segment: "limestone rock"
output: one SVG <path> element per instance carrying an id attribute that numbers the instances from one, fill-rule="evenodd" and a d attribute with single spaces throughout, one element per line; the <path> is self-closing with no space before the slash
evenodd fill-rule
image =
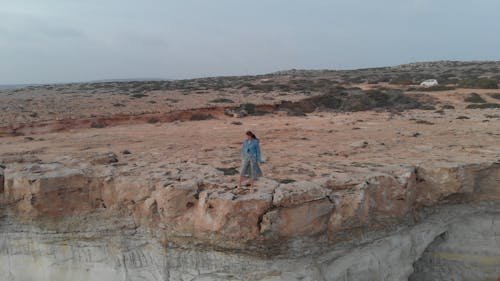
<path id="1" fill-rule="evenodd" d="M 316 183 L 304 181 L 295 182 L 286 184 L 280 184 L 276 190 L 274 196 L 273 201 L 273 205 L 280 207 L 288 207 L 308 202 L 317 200 L 324 199 L 331 193 L 331 190 L 327 189 Z"/>
<path id="2" fill-rule="evenodd" d="M 500 169 L 497 164 L 472 164 L 462 165 L 455 163 L 433 163 L 427 163 L 420 165 L 417 169 L 417 197 L 416 199 L 418 203 L 426 206 L 434 204 L 443 199 L 453 194 L 459 194 L 463 195 L 472 194 L 475 190 L 488 188 L 486 187 L 496 183 L 484 183 L 484 174 Z M 477 185 L 481 182 L 483 186 Z M 490 180 L 495 177 L 493 174 Z"/>
<path id="3" fill-rule="evenodd" d="M 211 233 L 216 234 L 222 238 L 228 238 L 232 240 L 241 240 L 246 241 L 250 239 L 256 239 L 260 233 L 259 228 L 259 222 L 260 216 L 271 206 L 271 193 L 259 192 L 256 194 L 251 194 L 235 197 L 230 193 L 210 193 L 205 191 L 200 194 L 200 201 L 191 219 L 194 227 L 196 236 L 205 236 Z"/>
<path id="4" fill-rule="evenodd" d="M 32 154 L 24 154 L 20 155 L 16 154 L 11 154 L 13 155 L 3 155 L 0 159 L 0 163 L 6 164 L 17 163 L 35 163 L 40 161 L 39 158 Z"/>
<path id="5" fill-rule="evenodd" d="M 156 280 L 168 277 L 173 280 L 213 277 L 217 280 L 231 280 L 231 276 L 246 276 L 244 280 L 335 280 L 348 276 L 347 280 L 407 280 L 412 273 L 414 264 L 429 245 L 428 253 L 433 253 L 443 248 L 432 243 L 441 233 L 469 233 L 455 225 L 450 218 L 479 213 L 475 209 L 461 206 L 449 211 L 436 211 L 437 218 L 423 221 L 412 227 L 401 222 L 417 210 L 423 199 L 430 198 L 438 205 L 450 194 L 467 194 L 471 200 L 493 200 L 498 192 L 499 164 L 493 163 L 448 166 L 440 163 L 442 171 L 434 175 L 430 166 L 423 167 L 389 166 L 374 168 L 356 168 L 354 174 L 336 172 L 316 182 L 301 181 L 283 184 L 262 177 L 256 190 L 231 189 L 219 179 L 224 173 L 210 167 L 178 164 L 173 168 L 147 171 L 149 177 L 138 177 L 144 170 L 123 166 L 100 166 L 96 170 L 93 165 L 69 166 L 59 163 L 46 164 L 10 165 L 5 171 L 5 197 L 13 216 L 0 217 L 0 245 L 0 261 L 14 258 L 29 267 L 31 273 L 23 274 L 12 263 L 0 262 L 0 278 L 38 281 L 39 272 L 33 260 L 43 264 L 58 276 L 64 276 L 57 264 L 72 267 L 71 275 L 87 281 L 90 275 L 81 275 L 80 271 L 97 275 L 107 271 L 110 280 Z M 32 233 L 9 220 L 34 219 L 43 228 Z M 413 277 L 429 280 L 440 271 L 419 270 Z M 462 263 L 473 269 L 474 277 L 491 276 L 492 268 L 482 273 L 470 263 Z M 491 233 L 491 224 L 469 224 L 482 233 Z M 47 232 L 46 218 L 53 218 L 50 229 L 59 229 L 61 233 Z M 388 226 L 404 227 L 393 234 L 384 232 Z M 427 265 L 432 254 L 425 255 L 416 265 Z M 109 220 L 133 220 L 131 227 Z M 494 250 L 494 245 L 487 238 L 480 244 Z M 30 245 L 35 241 L 37 245 L 21 248 L 14 245 Z M 493 207 L 483 207 L 495 216 Z M 104 229 L 98 224 L 100 220 L 106 221 Z M 120 276 L 123 266 L 128 266 L 125 274 Z M 450 268 L 456 268 L 454 264 L 443 261 Z M 164 245 L 174 245 L 164 249 Z"/>
<path id="6" fill-rule="evenodd" d="M 314 201 L 305 203 L 300 205 L 287 208 L 280 208 L 264 214 L 260 228 L 260 231 L 267 236 L 281 237 L 308 236 L 314 235 L 326 231 L 331 213 L 334 208 L 334 204 L 328 199 L 321 199 Z"/>
<path id="7" fill-rule="evenodd" d="M 107 177 L 105 181 L 100 188 L 100 193 L 102 198 L 107 206 L 120 205 L 134 205 L 139 202 L 141 202 L 148 198 L 155 187 L 154 182 L 150 179 L 142 179 L 132 175 L 128 176 L 122 175 L 120 176 L 113 176 Z"/>
<path id="8" fill-rule="evenodd" d="M 176 185 L 172 185 L 164 188 L 157 188 L 153 193 L 151 197 L 153 199 L 158 203 L 158 213 L 164 222 L 170 222 L 182 216 L 194 208 L 198 205 L 199 194 L 201 190 L 199 184 L 196 180 L 190 180 L 192 181 L 182 182 Z"/>
<path id="9" fill-rule="evenodd" d="M 339 190 L 333 193 L 331 197 L 337 207 L 330 218 L 328 227 L 329 235 L 332 239 L 338 239 L 338 234 L 343 235 L 347 233 L 340 233 L 349 229 L 357 230 L 360 228 L 369 228 L 378 229 L 380 223 L 397 223 L 407 215 L 412 210 L 415 200 L 416 179 L 415 174 L 411 169 L 402 169 L 397 177 L 386 174 L 381 174 L 371 177 L 365 181 L 357 185 L 355 189 L 345 190 Z"/>
<path id="10" fill-rule="evenodd" d="M 32 164 L 17 172 L 7 173 L 6 177 L 5 196 L 9 202 L 18 202 L 17 209 L 23 216 L 35 216 L 62 217 L 92 209 L 92 206 L 89 192 L 90 180 L 82 170 L 66 168 L 60 164 L 55 163 L 53 164 Z"/>
<path id="11" fill-rule="evenodd" d="M 96 165 L 102 165 L 114 163 L 118 162 L 118 158 L 117 155 L 111 152 L 107 153 L 103 153 L 97 154 L 93 156 L 92 157 L 90 163 Z"/>
<path id="12" fill-rule="evenodd" d="M 0 193 L 4 193 L 4 169 L 2 168 L 0 168 Z"/>

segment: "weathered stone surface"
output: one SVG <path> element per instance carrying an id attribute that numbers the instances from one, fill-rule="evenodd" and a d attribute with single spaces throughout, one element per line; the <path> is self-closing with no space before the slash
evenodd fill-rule
<path id="1" fill-rule="evenodd" d="M 146 215 L 155 215 L 155 213 L 160 217 L 163 222 L 168 223 L 173 223 L 181 217 L 190 212 L 197 207 L 200 193 L 200 189 L 199 182 L 195 180 L 182 182 L 178 184 L 172 185 L 165 187 L 157 187 L 145 203 L 151 211 L 151 213 Z M 152 209 L 151 204 L 153 204 L 154 201 L 156 206 Z"/>
<path id="2" fill-rule="evenodd" d="M 142 179 L 135 176 L 114 176 L 105 178 L 100 190 L 101 195 L 106 205 L 110 206 L 117 205 L 135 205 L 135 204 L 143 201 L 150 196 L 155 187 L 155 183 L 149 179 Z"/>
<path id="3" fill-rule="evenodd" d="M 225 238 L 243 240 L 255 239 L 259 234 L 259 217 L 271 206 L 271 198 L 270 194 L 261 196 L 243 196 L 236 198 L 230 193 L 218 193 L 209 194 L 206 190 L 200 194 L 200 201 L 195 211 L 196 212 L 192 218 L 193 223 L 197 235 L 205 233 L 215 233 L 220 235 Z"/>
<path id="4" fill-rule="evenodd" d="M 380 227 L 380 224 L 396 223 L 405 217 L 413 208 L 415 199 L 416 177 L 412 168 L 403 169 L 396 172 L 396 176 L 385 174 L 381 174 L 371 177 L 359 184 L 353 189 L 335 191 L 331 197 L 337 207 L 330 218 L 328 230 L 331 238 L 336 238 L 338 233 L 347 230 L 352 229 L 356 231 L 362 228 L 367 229 L 371 227 L 375 229 Z"/>
<path id="5" fill-rule="evenodd" d="M 444 163 L 440 162 L 436 163 L 421 164 L 417 169 L 417 190 L 416 199 L 418 203 L 426 206 L 435 204 L 439 201 L 453 194 L 471 195 L 475 190 L 484 189 L 493 186 L 497 186 L 498 182 L 492 179 L 498 176 L 493 176 L 487 177 L 490 183 L 485 183 L 484 173 L 494 173 L 498 168 L 498 164 L 485 163 L 479 164 L 469 164 L 463 165 L 455 163 Z M 481 181 L 482 185 L 478 185 Z"/>
<path id="6" fill-rule="evenodd" d="M 138 210 L 137 218 L 155 218 L 152 222 L 161 224 L 164 228 L 169 230 L 175 236 L 183 236 L 196 237 L 203 240 L 208 239 L 217 244 L 225 244 L 238 243 L 257 238 L 259 234 L 259 219 L 272 204 L 272 194 L 278 183 L 270 180 L 262 180 L 261 187 L 258 191 L 240 194 L 236 191 L 230 190 L 226 191 L 218 189 L 213 186 L 207 189 L 207 184 L 199 181 L 187 181 L 165 187 L 159 186 L 151 193 L 151 197 L 145 200 L 143 204 Z"/>
<path id="7" fill-rule="evenodd" d="M 0 167 L 0 193 L 4 193 L 4 180 L 5 182 L 4 175 L 4 169 Z"/>
<path id="8" fill-rule="evenodd" d="M 5 190 L 5 195 L 8 202 L 16 202 L 16 208 L 18 212 L 24 216 L 37 216 L 60 217 L 67 216 L 81 211 L 93 209 L 89 192 L 90 180 L 82 170 L 66 168 L 60 164 L 55 163 L 53 164 L 36 164 L 28 165 L 20 171 L 11 173 L 7 170 Z"/>
<path id="9" fill-rule="evenodd" d="M 0 159 L 0 163 L 6 164 L 19 163 L 31 163 L 40 162 L 39 158 L 32 154 L 20 154 L 22 155 L 16 154 L 12 154 L 10 155 L 3 155 Z"/>
<path id="10" fill-rule="evenodd" d="M 421 257 L 415 264 L 413 273 L 408 280 L 413 281 L 430 281 L 436 280 L 451 281 L 480 280 L 497 280 L 500 276 L 500 244 L 497 237 L 500 232 L 500 217 L 496 214 L 484 214 L 467 216 L 455 223 L 451 224 L 443 234 L 437 237 L 427 248 Z"/>
<path id="11" fill-rule="evenodd" d="M 96 165 L 101 165 L 114 163 L 118 162 L 118 157 L 115 153 L 109 152 L 107 153 L 100 153 L 92 156 L 90 163 Z"/>
<path id="12" fill-rule="evenodd" d="M 315 235 L 326 231 L 328 220 L 335 205 L 328 199 L 321 199 L 314 201 L 305 203 L 294 207 L 282 208 L 268 212 L 263 217 L 261 225 L 261 232 L 266 235 L 282 237 L 290 237 L 308 235 Z"/>
<path id="13" fill-rule="evenodd" d="M 0 280 L 19 281 L 59 280 L 153 281 L 160 280 L 177 281 L 192 280 L 297 281 L 302 280 L 315 281 L 320 280 L 331 281 L 386 280 L 391 281 L 410 280 L 492 280 L 498 276 L 494 263 L 498 257 L 498 244 L 494 238 L 495 225 L 499 225 L 500 206 L 468 206 L 460 205 L 442 208 L 436 213 L 413 227 L 408 227 L 385 237 L 366 241 L 361 245 L 351 244 L 325 247 L 322 252 L 296 258 L 255 256 L 232 251 L 222 251 L 202 249 L 195 247 L 166 247 L 156 242 L 154 238 L 142 232 L 115 230 L 115 224 L 103 222 L 98 226 L 98 221 L 86 222 L 94 225 L 90 231 L 61 234 L 34 227 L 24 228 L 19 224 L 3 219 L 0 225 L 2 232 L 0 239 Z M 420 266 L 431 259 L 439 259 L 440 263 L 427 264 L 426 271 L 420 271 Z M 458 255 L 453 255 L 451 246 L 463 249 Z M 480 262 L 469 258 L 481 256 Z M 464 245 L 463 241 L 471 241 L 472 244 Z M 439 265 L 444 265 L 444 271 L 440 271 Z M 412 270 L 416 261 L 416 271 Z"/>
<path id="14" fill-rule="evenodd" d="M 364 225 L 368 225 L 370 221 L 369 212 L 369 202 L 367 199 L 363 190 L 346 191 L 336 192 L 332 197 L 335 203 L 336 208 L 329 220 L 328 227 L 329 236 L 332 237 L 340 232 L 351 229 L 356 229 Z"/>
<path id="15" fill-rule="evenodd" d="M 5 199 L 10 203 L 1 210 L 5 215 L 0 217 L 0 229 L 6 234 L 0 237 L 0 280 L 37 280 L 41 276 L 54 280 L 74 274 L 73 280 L 91 280 L 100 274 L 111 280 L 265 280 L 373 280 L 407 280 L 413 270 L 412 266 L 436 237 L 447 231 L 454 231 L 452 226 L 470 214 L 499 212 L 496 205 L 451 207 L 439 211 L 431 220 L 419 214 L 422 197 L 437 200 L 434 204 L 443 205 L 451 194 L 468 194 L 465 202 L 492 201 L 498 193 L 499 168 L 495 163 L 464 165 L 449 169 L 447 178 L 427 171 L 420 174 L 414 167 L 390 166 L 374 169 L 358 168 L 356 177 L 349 179 L 348 173 L 335 173 L 324 179 L 313 182 L 300 181 L 286 184 L 267 179 L 260 179 L 258 189 L 233 189 L 218 179 L 223 172 L 205 166 L 193 167 L 176 165 L 177 169 L 160 168 L 147 171 L 150 177 L 137 177 L 142 169 L 125 166 L 101 166 L 97 169 L 85 164 L 68 167 L 59 163 L 10 166 L 5 171 Z M 24 228 L 13 222 L 19 218 L 37 219 Z M 447 195 L 430 192 L 442 184 Z M 92 226 L 98 220 L 109 220 L 104 228 Z M 30 272 L 21 272 L 15 264 L 25 263 Z M 418 216 L 413 226 L 405 225 L 408 217 Z M 43 223 L 45 218 L 57 218 L 49 226 Z M 16 242 L 26 246 L 25 250 L 18 250 Z M 111 220 L 130 221 L 126 226 Z M 67 256 L 65 247 L 71 248 L 72 256 Z M 39 228 L 36 232 L 28 231 L 34 225 Z M 485 239 L 484 246 L 495 241 Z M 421 187 L 428 182 L 432 187 Z M 493 196 L 485 200 L 486 193 Z"/>
<path id="16" fill-rule="evenodd" d="M 311 182 L 303 181 L 284 184 L 280 184 L 276 189 L 273 200 L 273 205 L 280 207 L 288 207 L 308 202 L 317 200 L 324 199 L 331 194 L 331 190 L 323 187 L 318 184 Z"/>
<path id="17" fill-rule="evenodd" d="M 474 191 L 472 195 L 476 201 L 495 201 L 500 200 L 500 162 L 497 162 L 489 164 L 482 164 L 487 167 L 480 169 L 475 179 Z"/>
<path id="18" fill-rule="evenodd" d="M 328 189 L 333 190 L 337 190 L 352 189 L 365 180 L 366 175 L 362 173 L 350 173 L 344 172 L 338 173 L 340 172 L 334 172 L 329 177 L 324 179 L 318 180 L 322 186 Z"/>

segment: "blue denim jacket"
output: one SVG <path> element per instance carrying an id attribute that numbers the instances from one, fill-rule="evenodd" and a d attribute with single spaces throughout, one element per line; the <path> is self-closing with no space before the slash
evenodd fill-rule
<path id="1" fill-rule="evenodd" d="M 264 162 L 261 157 L 261 152 L 260 147 L 259 140 L 255 139 L 253 139 L 250 143 L 247 138 L 246 140 L 244 140 L 242 147 L 242 156 L 244 156 L 246 152 L 247 153 L 252 156 L 255 156 L 258 162 Z"/>

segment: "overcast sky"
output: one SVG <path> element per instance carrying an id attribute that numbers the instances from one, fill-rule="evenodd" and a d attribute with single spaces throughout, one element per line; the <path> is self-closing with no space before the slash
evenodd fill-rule
<path id="1" fill-rule="evenodd" d="M 182 78 L 223 75 L 258 74 L 293 68 L 304 69 L 341 69 L 393 65 L 417 61 L 444 60 L 500 60 L 500 0 L 311 0 L 157 0 L 0 0 L 0 84 L 43 83 L 129 78 Z"/>

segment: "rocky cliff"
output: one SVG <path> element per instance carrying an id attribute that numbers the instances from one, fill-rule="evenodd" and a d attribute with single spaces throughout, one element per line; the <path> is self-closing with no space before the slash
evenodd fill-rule
<path id="1" fill-rule="evenodd" d="M 217 181 L 222 172 L 208 166 L 199 165 L 149 167 L 160 172 L 149 178 L 136 176 L 124 166 L 112 165 L 114 156 L 105 154 L 88 163 L 79 162 L 53 163 L 11 163 L 1 171 L 3 187 L 0 218 L 0 280 L 290 280 L 494 280 L 500 276 L 500 244 L 498 240 L 500 229 L 500 163 L 491 162 L 473 163 L 430 162 L 415 166 L 387 166 L 334 173 L 330 176 L 309 181 L 282 183 L 267 179 L 261 181 L 258 189 L 239 192 Z"/>

